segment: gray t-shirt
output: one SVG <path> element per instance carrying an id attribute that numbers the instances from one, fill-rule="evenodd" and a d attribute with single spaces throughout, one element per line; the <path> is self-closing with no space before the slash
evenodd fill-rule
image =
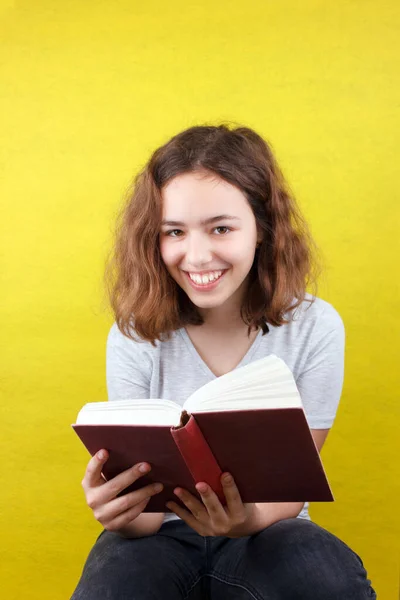
<path id="1" fill-rule="evenodd" d="M 262 335 L 261 329 L 251 347 L 236 368 L 267 356 L 273 353 L 283 360 L 292 372 L 301 396 L 308 424 L 311 429 L 329 429 L 334 421 L 343 386 L 344 365 L 345 332 L 342 319 L 332 305 L 317 297 L 314 303 L 304 302 L 292 313 L 284 316 L 293 319 L 287 324 L 277 327 L 268 323 L 269 333 Z M 140 398 L 144 399 L 155 398 L 171 400 L 181 405 L 196 390 L 216 377 L 199 355 L 184 328 L 175 331 L 169 341 L 157 342 L 155 347 L 145 341 L 134 341 L 123 335 L 114 322 L 107 338 L 106 365 L 108 400 Z M 298 517 L 309 519 L 307 502 Z M 178 517 L 173 513 L 166 513 L 165 521 Z M 307 293 L 306 298 L 312 297 Z"/>

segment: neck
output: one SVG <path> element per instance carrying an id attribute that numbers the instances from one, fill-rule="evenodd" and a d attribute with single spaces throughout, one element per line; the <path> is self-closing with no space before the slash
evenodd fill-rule
<path id="1" fill-rule="evenodd" d="M 215 331 L 228 331 L 234 328 L 239 329 L 243 329 L 247 328 L 240 315 L 240 310 L 242 303 L 245 286 L 243 286 L 242 289 L 238 289 L 236 293 L 223 304 L 220 306 L 208 309 L 198 309 L 204 321 L 203 327 L 207 329 L 211 328 Z"/>
<path id="2" fill-rule="evenodd" d="M 224 305 L 223 306 L 211 309 L 200 310 L 200 313 L 204 321 L 203 327 L 212 329 L 216 331 L 227 330 L 235 328 L 242 328 L 246 327 L 240 315 L 240 309 L 233 307 L 230 309 Z"/>

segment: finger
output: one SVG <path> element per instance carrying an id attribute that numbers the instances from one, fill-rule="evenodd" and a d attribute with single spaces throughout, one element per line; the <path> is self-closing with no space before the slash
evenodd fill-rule
<path id="1" fill-rule="evenodd" d="M 132 507 L 128 510 L 122 513 L 112 520 L 108 522 L 102 522 L 103 526 L 110 531 L 117 531 L 127 526 L 139 516 L 143 511 L 146 507 L 150 499 L 150 496 L 140 503 Z"/>
<path id="2" fill-rule="evenodd" d="M 214 522 L 218 521 L 222 522 L 226 522 L 227 518 L 226 512 L 219 499 L 215 492 L 205 483 L 204 482 L 196 484 L 196 488 L 200 495 L 209 515 Z"/>
<path id="3" fill-rule="evenodd" d="M 196 519 L 192 513 L 179 506 L 178 504 L 170 500 L 166 505 L 169 509 L 189 525 L 193 529 L 199 533 L 200 533 L 199 527 L 200 525 L 199 521 Z"/>
<path id="4" fill-rule="evenodd" d="M 181 500 L 190 511 L 195 518 L 199 520 L 207 517 L 207 512 L 204 506 L 201 501 L 196 498 L 186 490 L 181 488 L 176 488 L 174 491 L 175 495 Z"/>
<path id="5" fill-rule="evenodd" d="M 90 488 L 95 487 L 101 485 L 105 482 L 101 476 L 102 468 L 108 458 L 108 454 L 106 450 L 103 449 L 99 451 L 89 460 L 82 483 L 83 488 L 85 492 Z"/>
<path id="6" fill-rule="evenodd" d="M 148 463 L 139 463 L 130 468 L 104 483 L 103 481 L 101 489 L 99 492 L 104 503 L 112 500 L 133 483 L 152 469 Z M 144 468 L 144 471 L 140 470 Z"/>
<path id="7" fill-rule="evenodd" d="M 238 489 L 232 475 L 228 473 L 224 473 L 221 478 L 221 482 L 223 487 L 223 491 L 227 502 L 227 509 L 231 515 L 237 515 L 241 514 L 244 510 L 244 506 Z"/>
<path id="8" fill-rule="evenodd" d="M 155 484 L 151 484 L 121 497 L 116 498 L 94 510 L 94 515 L 96 519 L 102 523 L 112 521 L 121 515 L 132 509 L 137 505 L 149 500 L 153 496 L 160 492 L 164 488 L 160 482 Z"/>

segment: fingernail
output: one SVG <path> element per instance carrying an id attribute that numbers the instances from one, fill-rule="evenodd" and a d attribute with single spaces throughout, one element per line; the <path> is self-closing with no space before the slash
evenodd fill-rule
<path id="1" fill-rule="evenodd" d="M 208 488 L 206 484 L 204 483 L 200 483 L 195 486 L 197 490 L 201 493 L 203 493 L 207 492 Z"/>
<path id="2" fill-rule="evenodd" d="M 160 484 L 155 484 L 154 487 L 155 492 L 159 492 L 163 489 L 163 485 L 159 483 Z"/>
<path id="3" fill-rule="evenodd" d="M 139 467 L 139 471 L 142 473 L 144 473 L 148 471 L 148 467 L 145 463 L 141 463 Z"/>
<path id="4" fill-rule="evenodd" d="M 223 478 L 223 483 L 228 484 L 232 483 L 233 479 L 231 475 L 225 475 Z"/>
<path id="5" fill-rule="evenodd" d="M 104 451 L 102 450 L 101 450 L 97 453 L 97 457 L 99 460 L 103 460 L 104 459 L 106 455 Z"/>

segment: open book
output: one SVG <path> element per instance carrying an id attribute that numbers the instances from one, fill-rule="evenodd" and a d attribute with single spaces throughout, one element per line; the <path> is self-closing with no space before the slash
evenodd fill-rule
<path id="1" fill-rule="evenodd" d="M 164 484 L 163 491 L 150 499 L 144 512 L 169 512 L 165 504 L 170 499 L 180 503 L 172 490 L 179 485 L 199 498 L 195 483 L 206 481 L 225 504 L 220 477 L 225 470 L 231 472 L 244 502 L 280 502 L 333 501 L 333 496 L 319 455 L 307 423 L 300 395 L 291 371 L 283 360 L 272 354 L 265 358 L 234 370 L 204 385 L 189 397 L 182 406 L 171 401 L 158 399 L 139 400 L 135 399 L 88 403 L 82 408 L 73 427 L 92 456 L 103 447 L 109 451 L 109 458 L 103 468 L 103 475 L 107 480 L 141 461 L 150 462 L 152 470 L 124 491 L 126 493 L 158 480 Z"/>

